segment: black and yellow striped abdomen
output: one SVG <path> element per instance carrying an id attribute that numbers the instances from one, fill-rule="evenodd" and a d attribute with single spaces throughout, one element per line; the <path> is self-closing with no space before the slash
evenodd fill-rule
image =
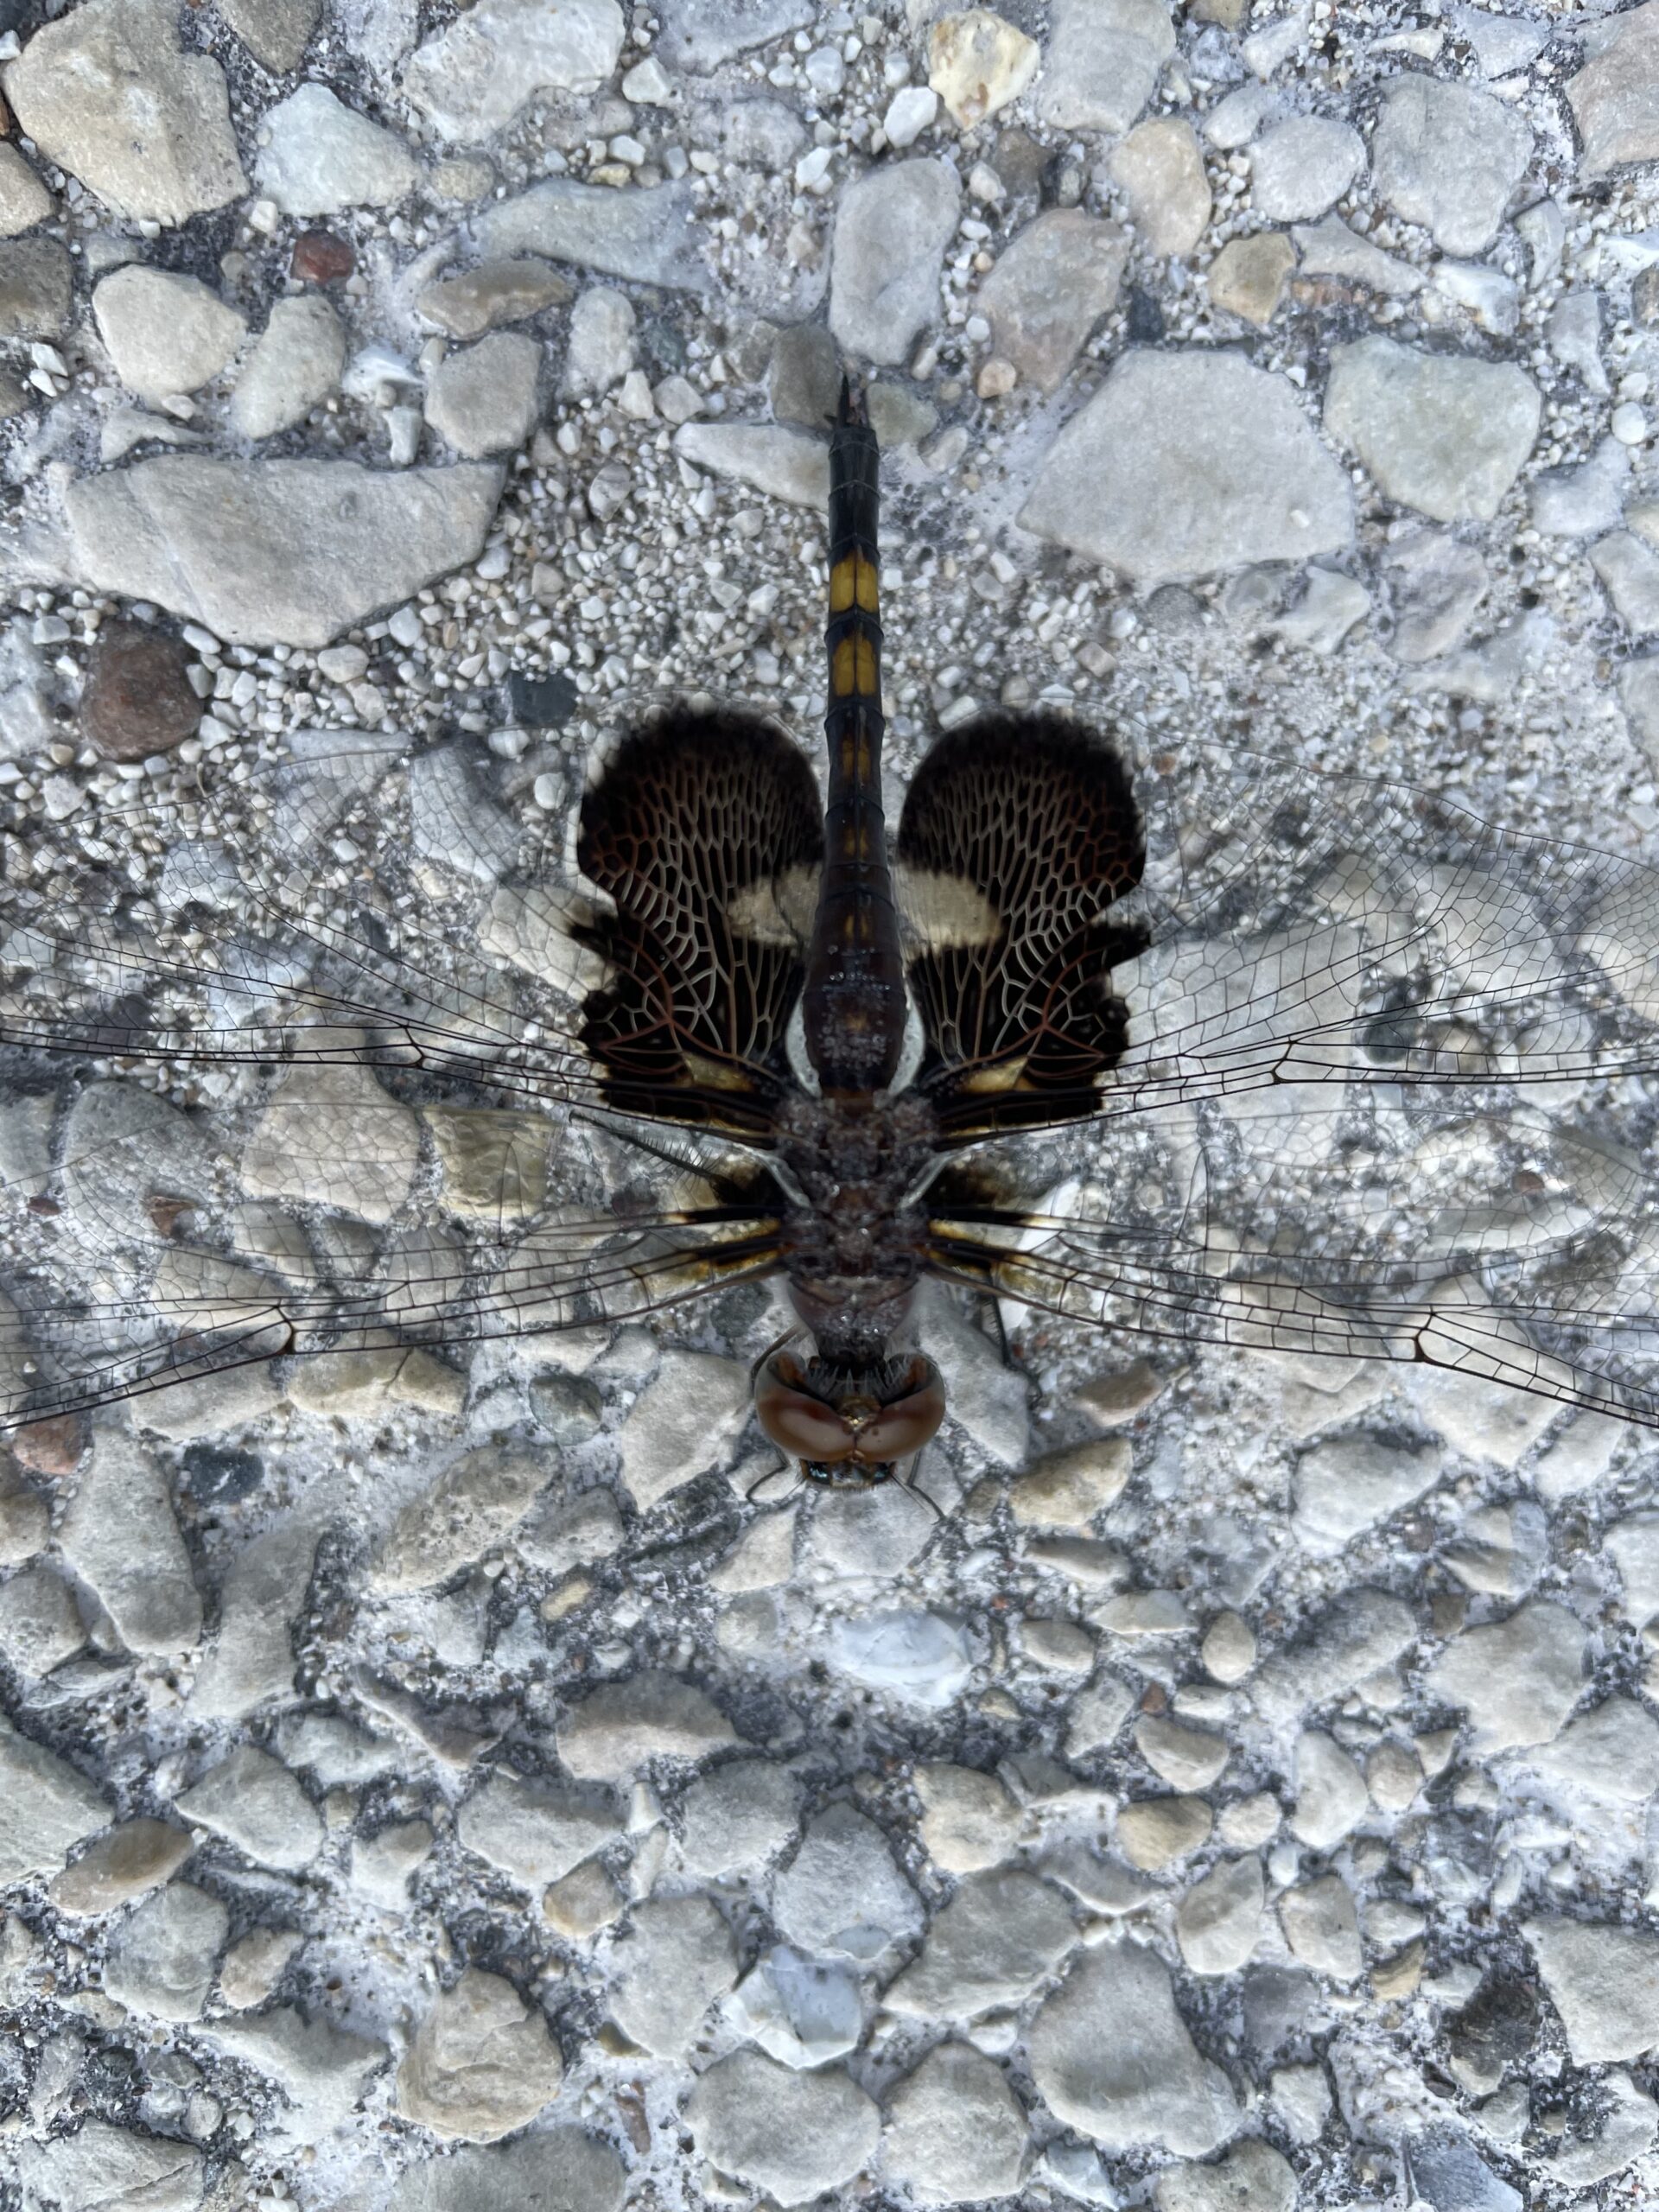
<path id="1" fill-rule="evenodd" d="M 905 1031 L 906 1001 L 881 801 L 880 626 L 879 607 L 879 448 L 860 405 L 845 383 L 830 450 L 830 572 L 827 628 L 829 793 L 824 827 L 824 864 L 803 1003 L 807 1052 L 826 1093 L 854 1097 L 888 1087 L 897 1069 Z"/>

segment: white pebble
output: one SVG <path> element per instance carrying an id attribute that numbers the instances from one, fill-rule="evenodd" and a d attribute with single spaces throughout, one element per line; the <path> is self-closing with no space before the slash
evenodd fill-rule
<path id="1" fill-rule="evenodd" d="M 1633 402 L 1626 401 L 1614 409 L 1610 425 L 1612 435 L 1623 444 L 1632 447 L 1645 443 L 1649 435 L 1648 420 L 1642 408 Z"/>

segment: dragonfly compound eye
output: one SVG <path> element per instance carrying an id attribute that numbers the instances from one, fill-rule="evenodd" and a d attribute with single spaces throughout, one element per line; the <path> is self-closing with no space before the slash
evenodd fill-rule
<path id="1" fill-rule="evenodd" d="M 857 1456 L 863 1464 L 901 1460 L 920 1451 L 938 1433 L 946 1408 L 944 1382 L 934 1363 L 919 1357 L 912 1362 L 906 1381 L 910 1386 L 904 1395 L 888 1402 L 858 1427 Z"/>
<path id="2" fill-rule="evenodd" d="M 830 1465 L 851 1458 L 857 1440 L 856 1431 L 836 1408 L 805 1389 L 799 1363 L 785 1354 L 766 1361 L 757 1378 L 754 1397 L 755 1414 L 767 1437 L 788 1454 L 810 1463 Z"/>

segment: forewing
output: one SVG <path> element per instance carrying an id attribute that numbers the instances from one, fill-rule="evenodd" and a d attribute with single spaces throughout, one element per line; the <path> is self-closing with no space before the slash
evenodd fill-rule
<path id="1" fill-rule="evenodd" d="M 603 1067 L 606 1097 L 616 1109 L 761 1136 L 790 1078 L 785 1040 L 802 987 L 804 946 L 822 853 L 822 805 L 812 771 L 798 746 L 766 721 L 727 711 L 700 712 L 683 706 L 629 734 L 583 799 L 576 859 L 582 875 L 601 895 L 606 906 L 580 933 L 582 942 L 604 963 L 607 982 L 584 1001 L 582 1040 Z"/>
<path id="2" fill-rule="evenodd" d="M 67 821 L 32 820 L 28 847 L 9 842 L 0 898 L 0 1046 L 11 1048 L 14 1096 L 0 1116 L 5 1320 L 0 1331 L 0 1394 L 13 1420 L 96 1403 L 274 1355 L 452 1344 L 647 1310 L 769 1265 L 771 1230 L 727 1187 L 713 1215 L 550 1217 L 550 1180 L 573 1190 L 594 1133 L 569 1126 L 564 1108 L 607 1106 L 609 1095 L 581 1038 L 583 999 L 604 988 L 603 963 L 573 941 L 563 821 L 531 798 L 559 772 L 510 771 L 465 742 L 410 753 L 401 741 L 313 744 L 301 736 L 280 760 L 178 773 L 88 797 Z"/>
<path id="3" fill-rule="evenodd" d="M 1150 931 L 1150 949 L 1115 979 L 1130 1007 L 1129 1047 L 1107 1084 L 1106 1112 L 1292 1084 L 1389 1089 L 1546 1083 L 1562 1087 L 1659 1067 L 1659 873 L 1638 860 L 1487 824 L 1462 805 L 1407 785 L 1313 772 L 1305 766 L 1196 743 L 1149 766 L 1140 779 L 1151 851 L 1140 908 Z"/>
<path id="4" fill-rule="evenodd" d="M 1046 1310 L 1179 1340 L 1423 1362 L 1650 1422 L 1659 1419 L 1659 1212 L 1651 1167 L 1659 1122 L 1650 1077 L 1659 1070 L 1659 874 L 1636 859 L 1488 825 L 1460 804 L 1416 789 L 1194 742 L 1140 772 L 1149 852 L 1142 887 L 1128 905 L 1151 942 L 1111 978 L 1129 1007 L 1129 1045 L 1102 1084 L 1097 1128 L 1078 1133 L 1071 1185 L 1046 1213 L 964 1202 L 940 1184 L 935 1265 Z"/>
<path id="5" fill-rule="evenodd" d="M 10 843 L 0 900 L 0 1045 L 207 1070 L 275 1063 L 418 1068 L 429 1075 L 482 1081 L 549 1103 L 598 1100 L 598 1086 L 576 1038 L 575 999 L 595 979 L 561 926 L 560 899 L 547 886 L 549 824 L 490 787 L 489 766 L 457 745 L 410 754 L 401 741 L 350 743 L 329 733 L 327 747 L 306 744 L 278 761 L 184 772 L 88 799 L 64 822 L 31 824 L 29 845 Z"/>
<path id="6" fill-rule="evenodd" d="M 1098 1083 L 1125 1051 L 1128 1023 L 1111 971 L 1141 948 L 1145 938 L 1110 911 L 1140 881 L 1145 851 L 1140 819 L 1126 769 L 1110 746 L 1055 715 L 984 716 L 938 740 L 924 760 L 904 804 L 897 842 L 898 892 L 908 935 L 907 968 L 926 1039 L 918 1084 L 936 1107 L 947 1141 L 1087 1116 L 1096 1110 Z"/>

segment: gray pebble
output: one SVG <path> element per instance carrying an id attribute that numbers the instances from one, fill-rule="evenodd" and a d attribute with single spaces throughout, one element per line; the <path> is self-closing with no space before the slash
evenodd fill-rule
<path id="1" fill-rule="evenodd" d="M 955 229 L 960 194 L 954 170 L 940 160 L 916 159 L 873 169 L 841 195 L 836 222 L 830 313 L 830 328 L 845 352 L 887 365 L 906 360 L 918 335 L 937 319 L 940 308 L 940 284 L 944 251 Z"/>

